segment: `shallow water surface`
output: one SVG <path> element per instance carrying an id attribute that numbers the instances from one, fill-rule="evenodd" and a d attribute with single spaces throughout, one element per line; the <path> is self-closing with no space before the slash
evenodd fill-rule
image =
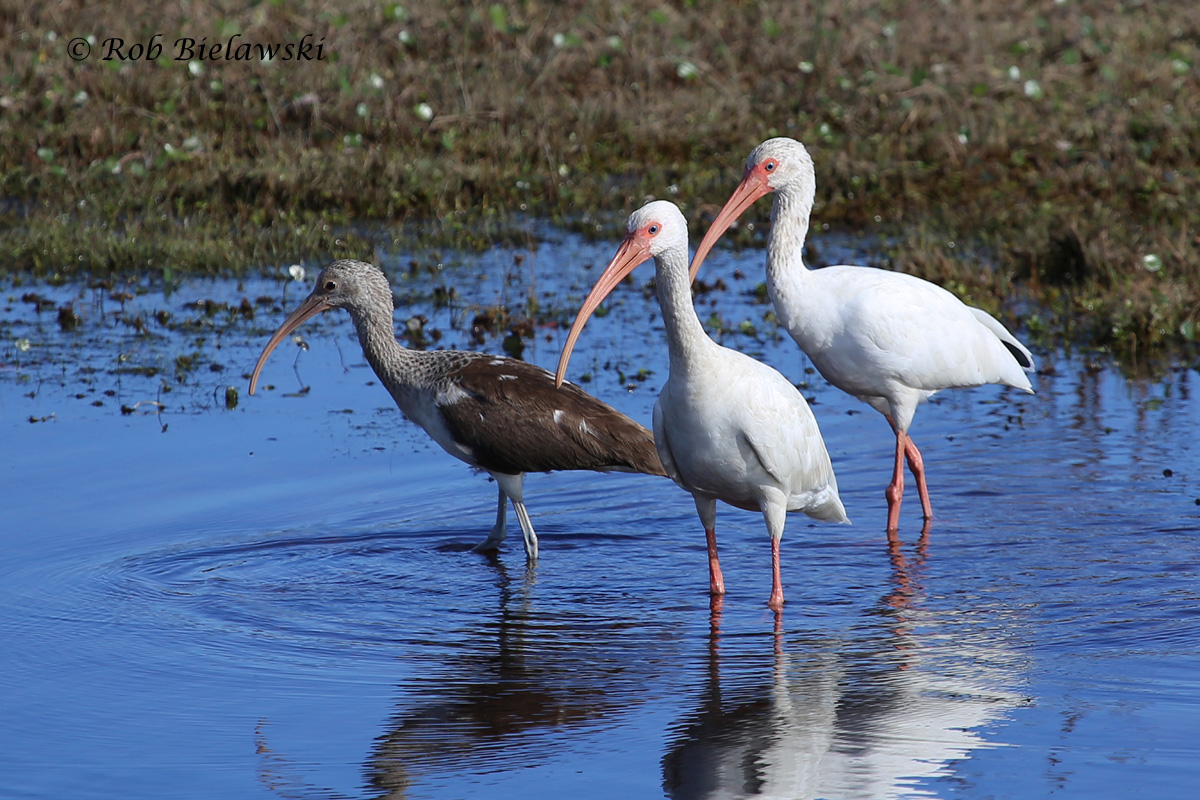
<path id="1" fill-rule="evenodd" d="M 919 412 L 912 432 L 925 454 L 936 518 L 924 538 L 915 491 L 908 493 L 897 547 L 883 533 L 892 444 L 883 419 L 825 384 L 754 300 L 762 254 L 711 257 L 704 278 L 726 287 L 700 296 L 703 317 L 728 345 L 755 354 L 801 384 L 819 418 L 853 526 L 832 526 L 792 516 L 783 546 L 787 606 L 779 620 L 764 607 L 771 583 L 768 539 L 759 516 L 722 506 L 717 518 L 728 597 L 709 604 L 703 538 L 690 497 L 662 478 L 580 473 L 529 476 L 526 499 L 542 543 L 539 567 L 526 570 L 516 521 L 498 557 L 470 551 L 491 526 L 496 489 L 403 421 L 362 360 L 347 317 L 330 315 L 301 329 L 308 349 L 285 343 L 268 363 L 259 396 L 246 397 L 244 378 L 270 332 L 309 288 L 280 280 L 184 283 L 171 294 L 71 287 L 9 288 L 0 318 L 0 470 L 0 797 L 614 798 L 1186 797 L 1200 781 L 1200 580 L 1200 413 L 1195 371 L 1176 370 L 1159 382 L 1128 382 L 1114 370 L 1056 352 L 1040 353 L 1035 397 L 991 387 L 939 396 Z M 587 244 L 559 234 L 529 253 L 499 250 L 429 272 L 392 258 L 398 326 L 419 313 L 435 345 L 501 350 L 498 336 L 472 337 L 471 322 L 486 307 L 533 298 L 565 322 L 617 243 Z M 587 327 L 572 361 L 571 379 L 646 424 L 667 363 L 647 265 Z M 527 360 L 553 367 L 565 332 L 549 324 L 524 341 Z M 70 302 L 82 322 L 63 331 L 54 310 Z M 229 385 L 240 389 L 236 407 L 224 405 Z"/>

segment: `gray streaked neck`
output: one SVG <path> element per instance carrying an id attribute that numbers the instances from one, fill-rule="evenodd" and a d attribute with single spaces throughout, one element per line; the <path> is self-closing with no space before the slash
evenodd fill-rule
<path id="1" fill-rule="evenodd" d="M 383 302 L 373 296 L 370 303 L 362 307 L 348 307 L 365 357 L 375 373 L 393 395 L 416 378 L 416 365 L 413 358 L 414 353 L 401 345 L 395 337 L 390 290 Z"/>

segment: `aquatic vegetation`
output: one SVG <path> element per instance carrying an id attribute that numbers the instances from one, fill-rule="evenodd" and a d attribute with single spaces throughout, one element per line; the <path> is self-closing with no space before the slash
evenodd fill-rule
<path id="1" fill-rule="evenodd" d="M 1188 207 L 1200 188 L 1194 153 L 1200 152 L 1200 31 L 1188 0 L 1107 5 L 983 2 L 966 11 L 954 4 L 813 0 L 786 5 L 621 5 L 372 3 L 355 0 L 335 11 L 308 2 L 164 9 L 137 2 L 121 8 L 129 30 L 162 31 L 163 53 L 145 57 L 103 57 L 112 15 L 103 7 L 77 9 L 68 23 L 51 7 L 5 9 L 0 96 L 0 226 L 4 231 L 0 270 L 61 281 L 80 276 L 150 274 L 169 284 L 186 275 L 265 271 L 300 259 L 366 256 L 416 240 L 473 249 L 530 239 L 534 217 L 594 235 L 611 235 L 616 221 L 650 196 L 669 196 L 684 206 L 696 234 L 739 174 L 742 154 L 765 137 L 782 133 L 808 142 L 818 165 L 817 231 L 851 229 L 879 234 L 891 266 L 936 279 L 951 272 L 985 304 L 1032 300 L 1071 318 L 1071 333 L 1127 353 L 1194 341 L 1200 298 L 1200 243 Z M 221 60 L 195 50 L 180 61 L 172 42 L 206 37 L 208 47 L 220 42 L 320 41 L 321 58 Z M 761 213 L 728 237 L 735 246 L 761 241 Z M 91 54 L 74 61 L 79 40 Z"/>

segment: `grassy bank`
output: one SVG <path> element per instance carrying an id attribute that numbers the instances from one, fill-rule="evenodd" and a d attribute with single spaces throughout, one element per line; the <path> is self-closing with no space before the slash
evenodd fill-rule
<path id="1" fill-rule="evenodd" d="M 387 238 L 478 247 L 509 235 L 529 214 L 575 224 L 583 217 L 617 220 L 650 195 L 680 200 L 699 233 L 735 185 L 748 149 L 767 136 L 789 135 L 808 143 L 818 166 L 817 224 L 888 234 L 891 266 L 944 281 L 982 305 L 1028 296 L 1042 306 L 1031 326 L 1060 330 L 1135 356 L 1195 338 L 1200 308 L 1200 234 L 1191 205 L 1200 193 L 1200 21 L 1190 0 L 1131 2 L 954 2 L 815 0 L 792 3 L 471 3 L 452 8 L 440 2 L 185 3 L 163 10 L 158 4 L 51 2 L 33 9 L 5 0 L 0 5 L 0 170 L 1 271 L 69 279 L 79 274 L 233 272 L 311 257 L 371 254 L 375 241 L 357 223 L 383 222 Z M 254 45 L 294 44 L 263 62 Z M 127 58 L 158 42 L 155 60 Z"/>

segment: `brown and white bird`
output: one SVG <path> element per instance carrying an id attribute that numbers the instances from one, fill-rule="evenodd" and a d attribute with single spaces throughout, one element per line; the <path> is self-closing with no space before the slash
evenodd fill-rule
<path id="1" fill-rule="evenodd" d="M 915 478 L 926 522 L 932 517 L 922 456 L 907 432 L 918 406 L 939 390 L 1001 384 L 1030 393 L 1034 392 L 1025 372 L 1033 371 L 1033 354 L 998 321 L 980 309 L 966 305 L 948 290 L 911 275 L 869 267 L 838 265 L 810 271 L 803 262 L 802 254 L 815 195 L 815 174 L 812 158 L 801 143 L 789 138 L 773 138 L 762 143 L 748 155 L 742 181 L 718 214 L 695 253 L 690 270 L 693 279 L 706 255 L 728 226 L 759 198 L 774 192 L 766 267 L 768 292 L 779 320 L 827 381 L 883 414 L 895 432 L 896 445 L 893 478 L 885 493 L 888 504 L 887 531 L 896 532 L 904 484 L 903 466 L 906 458 Z"/>
<path id="2" fill-rule="evenodd" d="M 696 313 L 689 288 L 687 223 L 678 207 L 669 201 L 653 201 L 633 213 L 627 222 L 625 239 L 580 309 L 561 354 L 555 380 L 563 381 L 572 349 L 589 316 L 635 267 L 651 258 L 655 260 L 657 296 L 666 327 L 670 371 L 654 409 L 654 441 L 669 476 L 692 495 L 707 538 L 711 594 L 720 595 L 725 591 L 717 554 L 715 531 L 716 501 L 762 513 L 771 539 L 773 582 L 768 606 L 778 611 L 784 603 L 780 564 L 780 545 L 787 512 L 800 511 L 815 519 L 848 523 L 831 462 L 812 411 L 798 390 L 776 370 L 739 352 L 720 346 L 707 335 Z"/>
<path id="3" fill-rule="evenodd" d="M 499 488 L 496 522 L 487 538 L 475 550 L 496 549 L 506 536 L 506 500 L 511 500 L 523 532 L 526 557 L 531 564 L 538 559 L 538 541 L 523 501 L 523 473 L 562 470 L 623 471 L 665 476 L 649 430 L 572 384 L 557 391 L 554 377 L 546 369 L 518 360 L 469 351 L 417 351 L 404 348 L 395 337 L 393 326 L 393 297 L 387 278 L 377 267 L 362 261 L 339 259 L 322 270 L 311 293 L 269 339 L 253 370 L 249 392 L 254 395 L 261 369 L 276 346 L 306 320 L 328 309 L 345 308 L 350 314 L 366 359 L 406 417 L 424 429 L 447 453 L 494 476 Z"/>

